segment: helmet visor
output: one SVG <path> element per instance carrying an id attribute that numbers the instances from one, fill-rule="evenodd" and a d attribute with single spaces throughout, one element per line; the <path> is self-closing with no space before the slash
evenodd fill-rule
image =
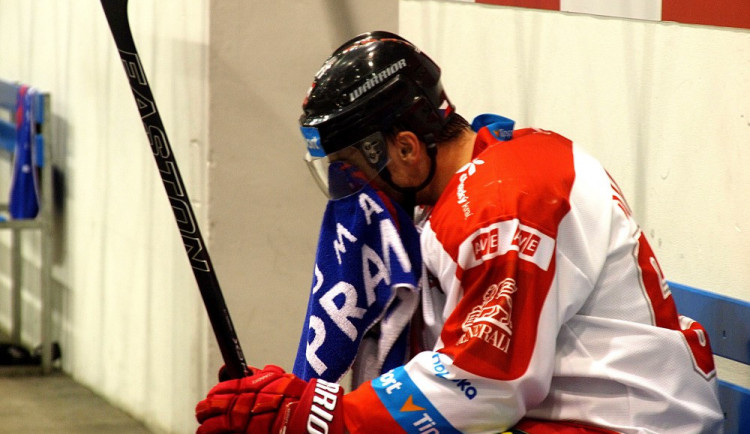
<path id="1" fill-rule="evenodd" d="M 357 193 L 379 175 L 388 163 L 388 156 L 385 138 L 380 132 L 376 132 L 349 146 L 326 156 L 314 156 L 308 151 L 305 160 L 312 175 L 323 192 L 331 199 L 340 199 Z"/>

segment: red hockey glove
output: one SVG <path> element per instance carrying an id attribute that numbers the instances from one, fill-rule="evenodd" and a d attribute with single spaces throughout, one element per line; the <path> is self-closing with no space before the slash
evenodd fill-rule
<path id="1" fill-rule="evenodd" d="M 286 373 L 278 366 L 268 366 L 251 376 L 219 383 L 209 392 L 207 398 L 196 405 L 196 417 L 200 425 L 196 434 L 261 433 L 322 433 L 339 434 L 344 432 L 342 408 L 343 390 L 338 384 L 315 379 L 307 382 L 291 374 Z"/>

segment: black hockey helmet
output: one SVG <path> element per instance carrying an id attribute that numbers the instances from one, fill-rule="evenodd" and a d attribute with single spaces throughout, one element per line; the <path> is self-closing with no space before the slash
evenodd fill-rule
<path id="1" fill-rule="evenodd" d="M 440 80 L 440 68 L 426 55 L 408 41 L 397 35 L 382 30 L 362 34 L 343 44 L 328 58 L 316 75 L 302 106 L 304 114 L 298 120 L 308 148 L 308 162 L 325 157 L 354 145 L 364 154 L 369 165 L 379 171 L 385 167 L 387 156 L 384 136 L 395 128 L 414 132 L 424 143 L 433 144 L 437 135 L 448 122 L 454 108 L 444 93 Z M 331 191 L 327 181 L 328 174 L 318 168 L 312 172 L 331 196 L 338 196 Z"/>

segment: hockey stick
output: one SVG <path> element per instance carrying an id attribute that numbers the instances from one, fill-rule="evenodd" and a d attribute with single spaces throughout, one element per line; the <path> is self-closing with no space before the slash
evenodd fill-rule
<path id="1" fill-rule="evenodd" d="M 214 270 L 173 154 L 153 96 L 137 52 L 128 20 L 127 9 L 128 0 L 101 0 L 102 5 L 134 97 L 164 186 L 168 197 L 196 280 L 225 364 L 228 375 L 232 378 L 244 377 L 247 366 Z"/>

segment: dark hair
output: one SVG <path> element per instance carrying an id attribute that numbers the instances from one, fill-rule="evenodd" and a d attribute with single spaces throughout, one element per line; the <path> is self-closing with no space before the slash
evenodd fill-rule
<path id="1" fill-rule="evenodd" d="M 461 135 L 465 131 L 471 128 L 471 127 L 467 120 L 458 113 L 453 113 L 447 124 L 443 128 L 435 137 L 435 143 L 440 143 L 449 141 L 454 139 Z"/>
<path id="2" fill-rule="evenodd" d="M 435 134 L 435 138 L 434 143 L 438 144 L 452 140 L 458 137 L 465 131 L 471 128 L 471 127 L 467 120 L 458 113 L 452 113 L 447 123 L 439 132 Z M 396 125 L 392 130 L 385 135 L 387 140 L 393 140 L 400 131 L 409 131 L 408 127 Z"/>

